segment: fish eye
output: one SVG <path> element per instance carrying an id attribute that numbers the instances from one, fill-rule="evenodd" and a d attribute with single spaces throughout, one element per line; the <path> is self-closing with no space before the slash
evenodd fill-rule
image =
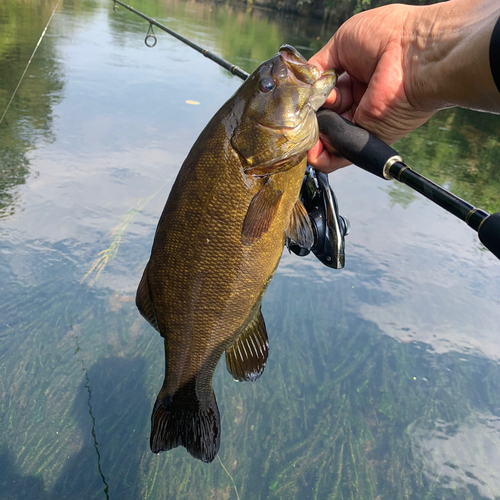
<path id="1" fill-rule="evenodd" d="M 260 92 L 265 93 L 266 93 L 270 92 L 276 88 L 276 81 L 271 77 L 265 77 L 260 80 L 259 84 L 259 88 Z"/>

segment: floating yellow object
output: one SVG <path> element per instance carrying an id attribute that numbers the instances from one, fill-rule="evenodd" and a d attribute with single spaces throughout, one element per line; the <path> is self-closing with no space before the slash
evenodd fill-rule
<path id="1" fill-rule="evenodd" d="M 199 105 L 200 103 L 196 101 L 188 100 L 184 101 L 188 104 L 195 105 Z"/>

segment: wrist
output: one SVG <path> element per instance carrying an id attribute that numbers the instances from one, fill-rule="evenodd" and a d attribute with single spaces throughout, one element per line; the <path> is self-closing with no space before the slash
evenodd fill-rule
<path id="1" fill-rule="evenodd" d="M 408 82 L 407 94 L 411 104 L 420 109 L 433 110 L 457 106 L 479 110 L 500 112 L 500 96 L 491 72 L 489 57 L 489 49 L 492 32 L 500 13 L 500 2 L 496 0 L 449 0 L 449 1 L 425 7 L 416 7 L 408 21 L 405 32 L 409 38 L 406 59 Z"/>

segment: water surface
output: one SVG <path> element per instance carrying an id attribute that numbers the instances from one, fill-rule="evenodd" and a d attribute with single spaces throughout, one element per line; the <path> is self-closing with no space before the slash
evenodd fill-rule
<path id="1" fill-rule="evenodd" d="M 234 383 L 221 362 L 213 381 L 222 419 L 221 458 L 209 465 L 198 463 L 181 448 L 156 456 L 149 451 L 149 418 L 163 375 L 163 340 L 139 315 L 133 302 L 136 288 L 149 254 L 157 221 L 181 163 L 204 125 L 241 82 L 163 32 L 153 50 L 143 44 L 147 23 L 105 1 L 0 1 L 0 114 L 4 110 L 55 6 L 54 17 L 0 127 L 0 397 L 0 499 L 98 498 L 255 499 L 500 499 L 500 265 L 464 224 L 399 184 L 385 182 L 351 166 L 330 176 L 343 213 L 353 224 L 346 246 L 346 269 L 330 271 L 312 257 L 301 259 L 286 252 L 262 304 L 272 349 L 264 375 L 255 383 Z M 289 42 L 310 57 L 335 29 L 279 14 L 210 3 L 143 0 L 134 6 L 249 71 Z M 500 211 L 500 118 L 461 110 L 443 112 L 397 146 L 411 165 L 464 198 L 491 211 Z"/>

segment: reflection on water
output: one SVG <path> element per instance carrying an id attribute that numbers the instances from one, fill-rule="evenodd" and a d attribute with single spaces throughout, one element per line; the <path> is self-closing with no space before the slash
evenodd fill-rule
<path id="1" fill-rule="evenodd" d="M 62 89 L 61 69 L 55 59 L 53 42 L 48 38 L 26 73 L 23 85 L 15 92 L 18 83 L 31 57 L 37 42 L 52 13 L 51 5 L 47 3 L 31 2 L 21 3 L 1 2 L 7 4 L 0 11 L 0 68 L 0 119 L 15 91 L 9 113 L 5 115 L 0 128 L 2 141 L 0 151 L 0 218 L 6 215 L 12 215 L 20 200 L 14 186 L 24 184 L 29 173 L 29 151 L 36 147 L 39 142 L 53 140 L 52 129 L 52 106 L 59 100 Z"/>
<path id="2" fill-rule="evenodd" d="M 109 2 L 62 2 L 0 131 L 1 282 L 0 367 L 0 498 L 174 498 L 457 499 L 494 499 L 500 496 L 498 467 L 500 444 L 499 262 L 480 247 L 476 236 L 465 225 L 402 186 L 386 183 L 352 167 L 330 176 L 342 211 L 354 226 L 346 242 L 346 269 L 334 273 L 312 258 L 300 259 L 286 253 L 262 305 L 272 346 L 266 371 L 256 384 L 235 384 L 221 364 L 213 381 L 223 420 L 220 460 L 208 465 L 195 462 L 182 448 L 155 457 L 148 449 L 150 409 L 162 382 L 163 341 L 140 317 L 133 302 L 135 290 L 148 255 L 158 217 L 180 164 L 206 122 L 241 83 L 198 54 L 161 33 L 155 50 L 143 45 L 147 24 L 124 12 L 114 14 Z M 498 212 L 499 118 L 465 111 L 446 111 L 398 145 L 410 165 L 475 204 Z M 275 14 L 208 3 L 149 0 L 133 5 L 249 71 L 285 42 L 315 48 L 327 41 L 329 30 Z M 20 3 L 1 1 L 1 107 L 7 102 L 56 3 L 40 0 Z M 114 250 L 93 286 L 81 281 L 104 249 Z"/>
<path id="3" fill-rule="evenodd" d="M 497 470 L 500 462 L 500 419 L 490 414 L 484 414 L 474 410 L 466 419 L 464 423 L 457 424 L 446 421 L 436 421 L 436 428 L 432 430 L 409 427 L 408 431 L 412 438 L 412 451 L 424 463 L 430 478 L 434 480 L 440 477 L 446 477 L 448 484 L 458 489 L 466 483 L 470 490 L 477 492 L 481 498 L 498 498 L 500 494 L 500 475 Z M 477 457 L 484 457 L 478 461 Z"/>
<path id="4" fill-rule="evenodd" d="M 498 212 L 500 204 L 499 194 L 500 177 L 500 121 L 497 116 L 473 112 L 468 110 L 457 109 L 444 111 L 439 114 L 426 126 L 400 141 L 399 146 L 402 153 L 411 155 L 414 168 L 424 175 L 430 177 L 436 182 L 444 186 L 458 196 L 491 212 Z"/>

